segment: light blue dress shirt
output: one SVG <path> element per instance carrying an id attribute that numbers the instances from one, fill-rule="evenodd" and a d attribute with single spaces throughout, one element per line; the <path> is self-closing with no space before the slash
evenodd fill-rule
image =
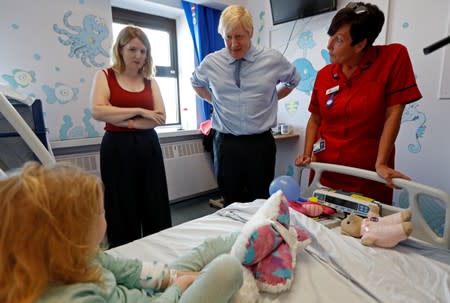
<path id="1" fill-rule="evenodd" d="M 277 110 L 278 100 L 276 87 L 280 84 L 292 88 L 296 87 L 300 80 L 300 76 L 294 65 L 290 62 L 277 50 L 251 45 L 241 64 L 240 73 L 240 88 L 236 85 L 234 76 L 236 61 L 226 48 L 207 55 L 192 75 L 191 81 L 193 86 L 206 88 L 211 92 L 213 109 L 212 122 L 212 128 L 220 132 L 236 135 L 245 135 L 262 133 L 277 125 Z"/>

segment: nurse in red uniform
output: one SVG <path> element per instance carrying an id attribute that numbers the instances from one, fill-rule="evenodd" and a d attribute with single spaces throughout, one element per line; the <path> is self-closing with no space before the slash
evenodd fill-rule
<path id="1" fill-rule="evenodd" d="M 311 114 L 307 125 L 304 152 L 296 157 L 295 164 L 301 166 L 313 161 L 337 164 L 376 171 L 379 176 L 386 180 L 388 186 L 380 183 L 334 173 L 323 173 L 321 180 L 322 184 L 331 188 L 360 193 L 387 204 L 392 204 L 392 178 L 410 178 L 394 169 L 395 142 L 400 126 L 402 114 L 406 104 L 419 100 L 422 96 L 417 86 L 411 62 L 406 48 L 400 44 L 373 46 L 374 41 L 380 32 L 384 23 L 384 14 L 375 5 L 359 2 L 351 2 L 334 16 L 328 31 L 330 37 L 327 48 L 330 54 L 331 63 L 318 72 L 309 107 Z"/>

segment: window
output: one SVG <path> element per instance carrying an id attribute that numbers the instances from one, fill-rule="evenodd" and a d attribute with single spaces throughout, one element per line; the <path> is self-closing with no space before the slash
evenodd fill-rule
<path id="1" fill-rule="evenodd" d="M 153 61 L 156 68 L 156 73 L 155 77 L 160 87 L 166 110 L 166 125 L 177 125 L 181 124 L 180 117 L 179 86 L 178 79 L 178 70 L 176 36 L 176 20 L 128 10 L 120 8 L 112 7 L 112 12 L 113 22 L 112 26 L 113 36 L 113 41 L 115 41 L 118 34 L 122 28 L 129 24 L 135 25 L 141 27 L 148 37 L 150 42 Z"/>

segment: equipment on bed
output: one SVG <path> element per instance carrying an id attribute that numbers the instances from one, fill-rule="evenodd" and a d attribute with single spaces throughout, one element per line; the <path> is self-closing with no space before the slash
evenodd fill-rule
<path id="1" fill-rule="evenodd" d="M 313 197 L 316 197 L 319 203 L 332 208 L 339 212 L 356 214 L 360 216 L 367 217 L 370 210 L 371 205 L 375 204 L 381 207 L 381 204 L 373 199 L 356 194 L 340 191 L 333 190 L 328 188 L 318 188 L 313 193 Z"/>
<path id="2" fill-rule="evenodd" d="M 6 176 L 7 172 L 22 166 L 26 161 L 33 160 L 39 161 L 44 164 L 54 163 L 55 161 L 50 145 L 47 139 L 43 116 L 42 105 L 39 99 L 34 100 L 29 97 L 23 96 L 6 86 L 0 85 L 0 145 L 1 149 L 0 160 L 0 178 Z"/>

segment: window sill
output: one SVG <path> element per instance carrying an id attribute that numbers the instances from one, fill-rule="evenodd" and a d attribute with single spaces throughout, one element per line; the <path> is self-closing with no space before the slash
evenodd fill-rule
<path id="1" fill-rule="evenodd" d="M 94 138 L 71 139 L 67 140 L 51 141 L 50 144 L 53 149 L 76 147 L 96 145 L 100 145 L 101 143 L 102 137 L 92 137 Z M 170 127 L 165 128 L 157 129 L 157 131 L 159 138 L 173 138 L 187 136 L 197 135 L 201 134 L 198 129 L 190 130 L 181 130 L 176 128 Z"/>

